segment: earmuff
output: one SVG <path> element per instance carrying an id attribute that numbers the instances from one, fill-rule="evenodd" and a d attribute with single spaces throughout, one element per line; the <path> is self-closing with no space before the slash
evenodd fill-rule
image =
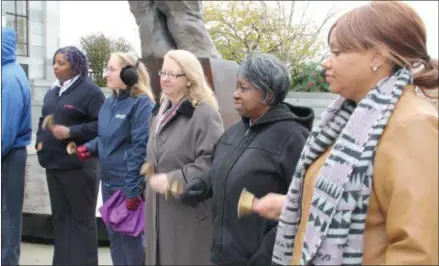
<path id="1" fill-rule="evenodd" d="M 120 73 L 120 77 L 123 83 L 129 88 L 133 86 L 137 83 L 138 79 L 137 69 L 140 63 L 140 61 L 141 60 L 137 59 L 135 66 L 129 65 L 126 66 L 121 69 Z"/>

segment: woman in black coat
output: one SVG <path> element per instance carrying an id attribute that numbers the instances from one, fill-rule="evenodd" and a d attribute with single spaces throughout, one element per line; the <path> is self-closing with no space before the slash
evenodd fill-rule
<path id="1" fill-rule="evenodd" d="M 269 193 L 286 193 L 303 146 L 311 128 L 314 117 L 312 109 L 290 105 L 283 102 L 290 88 L 290 78 L 288 68 L 274 56 L 265 54 L 254 54 L 245 58 L 239 67 L 237 89 L 234 94 L 235 108 L 243 119 L 225 131 L 217 143 L 215 148 L 212 168 L 208 173 L 187 184 L 181 196 L 181 201 L 193 206 L 211 197 L 213 198 L 213 244 L 210 254 L 211 262 L 217 265 L 270 265 L 272 251 L 276 234 L 276 223 L 254 214 L 238 218 L 237 209 L 241 191 L 245 188 L 257 197 L 261 197 Z"/>
<path id="2" fill-rule="evenodd" d="M 66 150 L 67 144 L 72 141 L 79 146 L 97 137 L 97 122 L 99 110 L 105 99 L 101 89 L 88 78 L 88 62 L 84 54 L 77 47 L 69 46 L 57 50 L 53 59 L 53 69 L 57 79 L 54 87 L 49 90 L 45 96 L 36 137 L 36 147 L 39 163 L 46 171 L 47 181 L 50 198 L 54 230 L 55 243 L 53 261 L 53 265 L 63 265 L 67 264 L 82 265 L 98 265 L 97 240 L 96 211 L 98 188 L 98 182 L 96 170 L 97 164 L 96 158 L 85 162 L 80 161 L 77 156 L 69 155 Z M 43 121 L 48 115 L 52 115 L 54 124 L 43 129 Z"/>

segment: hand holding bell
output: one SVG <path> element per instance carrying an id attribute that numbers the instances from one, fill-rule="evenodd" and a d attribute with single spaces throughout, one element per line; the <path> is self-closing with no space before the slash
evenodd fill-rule
<path id="1" fill-rule="evenodd" d="M 238 217 L 241 218 L 241 217 L 255 213 L 264 218 L 277 221 L 279 219 L 281 211 L 286 200 L 286 195 L 274 193 L 270 193 L 260 198 L 256 198 L 253 194 L 249 192 L 244 188 L 241 193 L 241 195 L 238 204 Z"/>
<path id="2" fill-rule="evenodd" d="M 36 146 L 36 150 L 39 151 L 41 151 L 43 148 L 43 142 L 41 141 L 39 141 Z"/>
<path id="3" fill-rule="evenodd" d="M 278 221 L 279 220 L 282 209 L 287 199 L 287 196 L 283 194 L 273 193 L 269 193 L 264 196 L 254 201 L 252 207 L 252 212 L 258 214 L 258 215 L 267 219 Z"/>
<path id="4" fill-rule="evenodd" d="M 257 200 L 253 194 L 249 192 L 244 188 L 241 193 L 238 203 L 238 208 L 237 212 L 238 218 L 249 215 L 252 213 L 252 208 L 255 201 L 256 200 Z"/>
<path id="5" fill-rule="evenodd" d="M 67 146 L 66 149 L 68 154 L 70 155 L 75 154 L 78 158 L 79 160 L 84 162 L 85 161 L 90 157 L 90 153 L 88 151 L 87 147 L 84 145 L 77 147 L 75 143 L 74 142 L 70 142 Z"/>
<path id="6" fill-rule="evenodd" d="M 79 160 L 84 162 L 90 158 L 90 153 L 87 147 L 88 146 L 82 145 L 78 147 L 76 147 L 75 153 Z M 72 146 L 71 148 L 73 148 Z"/>
<path id="7" fill-rule="evenodd" d="M 42 128 L 43 130 L 47 130 L 48 128 L 50 131 L 54 124 L 54 117 L 51 113 L 51 115 L 47 115 L 44 119 L 42 123 Z"/>
<path id="8" fill-rule="evenodd" d="M 174 180 L 170 181 L 168 189 L 165 194 L 165 199 L 167 199 L 171 196 L 175 197 L 183 192 L 183 185 L 179 182 L 177 180 Z"/>
<path id="9" fill-rule="evenodd" d="M 148 162 L 145 162 L 142 166 L 140 172 L 140 174 L 146 177 L 149 177 L 155 175 L 154 167 Z"/>
<path id="10" fill-rule="evenodd" d="M 56 139 L 61 140 L 66 139 L 70 137 L 70 128 L 63 125 L 55 124 L 50 129 L 53 135 Z"/>
<path id="11" fill-rule="evenodd" d="M 167 200 L 170 195 L 174 196 L 174 197 L 183 192 L 183 187 L 181 183 L 179 181 L 175 180 L 169 180 L 168 176 L 165 174 L 153 174 L 148 176 L 149 186 L 150 184 L 151 189 L 157 193 L 164 194 Z M 145 165 L 145 172 L 151 170 L 147 170 L 151 168 L 149 167 L 151 166 Z"/>

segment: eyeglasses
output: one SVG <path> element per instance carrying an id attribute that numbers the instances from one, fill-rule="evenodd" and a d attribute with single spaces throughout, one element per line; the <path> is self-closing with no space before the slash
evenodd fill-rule
<path id="1" fill-rule="evenodd" d="M 179 78 L 177 77 L 185 76 L 185 74 L 183 73 L 178 74 L 170 72 L 167 72 L 160 70 L 158 73 L 159 76 L 162 77 L 170 77 L 174 79 Z"/>
<path id="2" fill-rule="evenodd" d="M 120 70 L 119 68 L 114 68 L 110 66 L 105 68 L 104 67 L 103 73 L 105 73 L 112 72 L 110 73 Z"/>

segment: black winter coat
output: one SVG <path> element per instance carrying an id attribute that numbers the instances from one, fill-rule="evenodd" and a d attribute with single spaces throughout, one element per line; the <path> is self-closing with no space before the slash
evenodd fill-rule
<path id="1" fill-rule="evenodd" d="M 101 107 L 105 100 L 105 96 L 99 87 L 87 78 L 80 77 L 65 91 L 59 96 L 60 87 L 56 87 L 49 90 L 45 95 L 42 110 L 42 115 L 39 120 L 38 129 L 36 135 L 36 145 L 42 141 L 42 150 L 37 152 L 39 162 L 42 167 L 48 169 L 76 169 L 81 168 L 85 165 L 76 156 L 67 154 L 66 148 L 69 142 L 74 141 L 77 147 L 95 138 L 98 132 L 98 114 Z M 54 123 L 66 126 L 70 128 L 70 138 L 61 140 L 55 138 L 50 130 L 42 131 L 42 123 L 45 117 L 50 114 L 54 115 Z"/>
<path id="2" fill-rule="evenodd" d="M 282 103 L 271 108 L 265 115 L 250 126 L 248 119 L 244 118 L 225 132 L 216 145 L 212 168 L 206 175 L 200 177 L 210 189 L 208 196 L 213 198 L 213 244 L 211 250 L 211 261 L 217 265 L 270 265 L 276 233 L 277 222 L 268 220 L 255 214 L 249 216 L 238 218 L 237 213 L 237 206 L 241 191 L 244 187 L 258 198 L 271 192 L 275 193 L 286 194 L 303 147 L 311 129 L 314 118 L 313 110 L 309 108 L 293 106 L 286 103 Z"/>

